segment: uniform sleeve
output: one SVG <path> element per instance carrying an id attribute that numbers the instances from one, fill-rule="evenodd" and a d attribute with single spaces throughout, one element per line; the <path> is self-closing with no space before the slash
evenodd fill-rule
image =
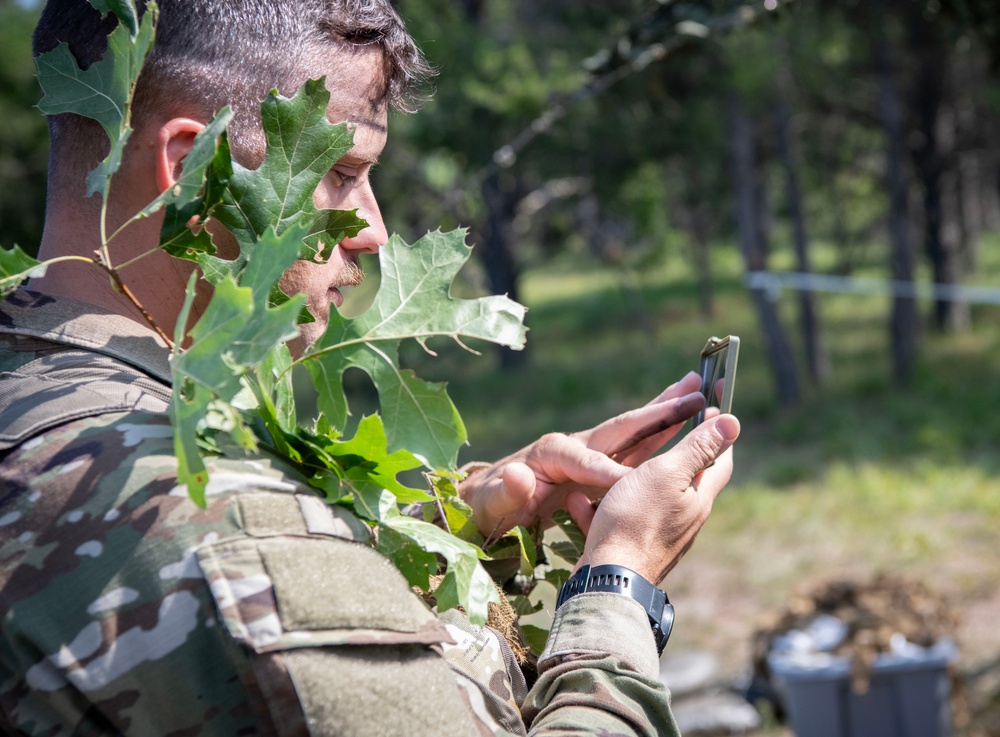
<path id="1" fill-rule="evenodd" d="M 658 676 L 658 658 L 648 618 L 639 603 L 621 595 L 605 593 L 585 593 L 572 598 L 557 611 L 545 650 L 539 661 L 539 677 L 522 706 L 522 713 L 531 737 L 592 734 L 660 737 L 680 736 L 670 708 L 669 692 Z"/>

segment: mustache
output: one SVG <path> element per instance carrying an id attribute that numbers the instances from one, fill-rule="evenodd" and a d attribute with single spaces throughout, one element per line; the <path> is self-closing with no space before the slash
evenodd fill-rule
<path id="1" fill-rule="evenodd" d="M 332 281 L 332 286 L 356 286 L 361 284 L 364 279 L 364 273 L 359 264 L 355 261 L 346 261 L 337 273 L 336 278 Z"/>

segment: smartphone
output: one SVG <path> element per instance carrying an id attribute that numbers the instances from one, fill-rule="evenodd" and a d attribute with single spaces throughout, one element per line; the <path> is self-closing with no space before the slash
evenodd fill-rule
<path id="1" fill-rule="evenodd" d="M 738 336 L 729 335 L 723 338 L 711 337 L 701 352 L 700 359 L 701 392 L 706 398 L 705 408 L 697 413 L 694 420 L 695 427 L 705 419 L 706 410 L 710 407 L 718 407 L 721 413 L 731 412 L 733 393 L 735 382 L 740 341 Z"/>

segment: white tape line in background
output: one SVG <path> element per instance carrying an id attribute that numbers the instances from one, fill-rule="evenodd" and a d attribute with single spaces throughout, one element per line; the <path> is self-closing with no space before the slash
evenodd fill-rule
<path id="1" fill-rule="evenodd" d="M 802 291 L 846 293 L 941 300 L 1000 305 L 1000 288 L 909 282 L 795 272 L 754 271 L 746 274 L 745 280 L 749 289 L 765 291 L 770 299 L 776 300 L 784 288 Z"/>

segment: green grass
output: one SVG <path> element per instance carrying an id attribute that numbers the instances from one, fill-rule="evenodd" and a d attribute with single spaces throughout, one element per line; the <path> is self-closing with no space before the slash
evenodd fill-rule
<path id="1" fill-rule="evenodd" d="M 576 431 L 647 400 L 697 365 L 697 354 L 709 335 L 732 333 L 742 337 L 734 410 L 743 423 L 734 476 L 694 549 L 665 583 L 678 607 L 680 625 L 672 647 L 704 647 L 714 650 L 732 672 L 747 666 L 751 631 L 763 615 L 780 607 L 803 585 L 835 576 L 867 576 L 888 568 L 924 581 L 951 599 L 962 615 L 963 664 L 972 665 L 1000 658 L 1000 635 L 989 612 L 1000 611 L 1000 371 L 1000 306 L 975 306 L 972 330 L 948 336 L 924 329 L 916 371 L 909 386 L 898 386 L 891 378 L 888 332 L 888 298 L 822 294 L 815 296 L 833 373 L 824 386 L 810 386 L 802 370 L 803 400 L 794 408 L 779 409 L 754 308 L 743 286 L 740 261 L 733 248 L 720 248 L 715 255 L 715 314 L 710 318 L 699 314 L 695 279 L 679 260 L 629 276 L 606 267 L 563 263 L 524 275 L 522 297 L 528 308 L 529 346 L 523 367 L 504 373 L 489 346 L 479 358 L 445 346 L 435 362 L 413 353 L 408 356 L 422 378 L 445 380 L 467 424 L 471 442 L 464 459 L 495 459 L 550 431 Z M 983 243 L 984 264 L 971 284 L 1000 285 L 1000 236 Z M 787 291 L 778 299 L 783 322 L 801 358 L 795 294 Z M 834 262 L 827 251 L 816 262 Z M 920 303 L 922 314 L 929 314 L 930 303 Z"/>
<path id="2" fill-rule="evenodd" d="M 523 299 L 529 308 L 526 322 L 530 329 L 524 367 L 503 373 L 490 346 L 480 358 L 448 346 L 438 346 L 442 357 L 432 361 L 411 350 L 406 358 L 422 377 L 445 380 L 468 425 L 472 445 L 468 457 L 489 457 L 519 446 L 545 431 L 580 429 L 617 411 L 646 401 L 697 364 L 697 353 L 710 334 L 739 333 L 742 342 L 735 410 L 748 429 L 740 443 L 753 452 L 735 479 L 741 484 L 759 480 L 780 484 L 801 480 L 804 469 L 816 472 L 818 464 L 860 461 L 905 462 L 912 457 L 990 463 L 990 452 L 1000 437 L 1000 418 L 993 410 L 1000 402 L 1000 307 L 978 307 L 972 332 L 948 337 L 924 331 L 920 362 L 910 386 L 896 387 L 890 377 L 887 318 L 888 298 L 820 294 L 816 297 L 833 374 L 826 386 L 810 386 L 801 370 L 804 397 L 798 408 L 779 410 L 754 310 L 742 282 L 737 254 L 724 249 L 716 265 L 716 311 L 711 319 L 698 314 L 695 281 L 679 261 L 633 280 L 639 288 L 625 289 L 621 272 L 595 266 L 527 273 L 523 280 Z M 779 303 L 785 326 L 800 356 L 793 292 L 784 292 Z"/>

